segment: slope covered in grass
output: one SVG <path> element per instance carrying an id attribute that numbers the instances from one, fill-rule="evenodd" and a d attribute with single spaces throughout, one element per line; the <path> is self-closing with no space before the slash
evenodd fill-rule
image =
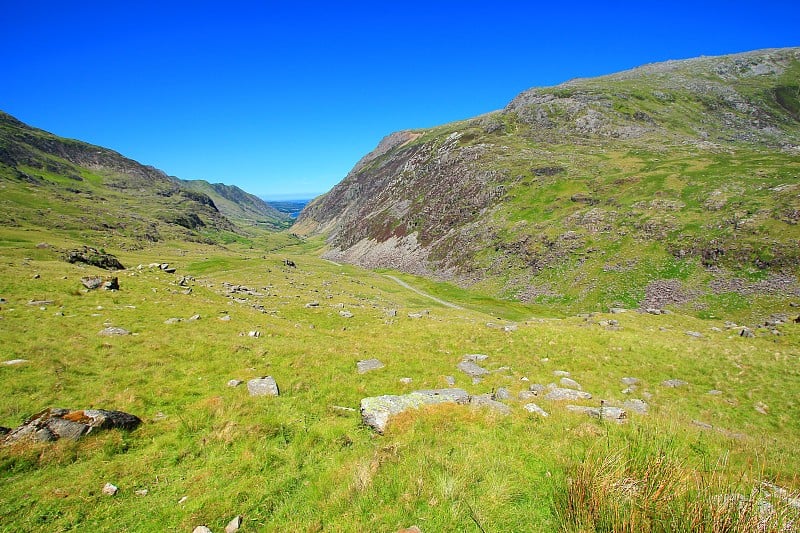
<path id="1" fill-rule="evenodd" d="M 636 312 L 542 318 L 528 309 L 408 277 L 406 281 L 466 309 L 446 308 L 378 273 L 317 259 L 320 245 L 277 234 L 227 248 L 187 242 L 156 244 L 146 250 L 112 250 L 129 269 L 119 273 L 120 291 L 85 291 L 79 278 L 105 272 L 64 262 L 53 249 L 35 246 L 42 241 L 68 248 L 70 237 L 6 227 L 0 233 L 0 329 L 0 361 L 26 359 L 22 365 L 0 365 L 0 425 L 12 427 L 45 407 L 120 409 L 140 416 L 145 422 L 136 431 L 94 433 L 77 442 L 25 443 L 0 448 L 0 530 L 190 531 L 200 523 L 219 531 L 237 513 L 244 517 L 243 531 L 393 531 L 416 523 L 423 531 L 550 531 L 604 517 L 565 516 L 565 498 L 586 494 L 581 487 L 616 487 L 620 506 L 636 494 L 623 488 L 647 481 L 643 462 L 665 463 L 675 472 L 673 493 L 716 510 L 714 496 L 737 492 L 747 495 L 764 480 L 797 492 L 800 487 L 795 455 L 800 443 L 800 408 L 797 403 L 800 326 L 790 323 L 755 330 L 753 339 L 725 326 L 726 316 L 704 320 L 682 314 L 654 315 Z M 508 388 L 511 415 L 463 406 L 436 406 L 395 417 L 382 437 L 363 425 L 356 410 L 362 397 L 447 387 L 446 375 L 473 395 Z M 594 396 L 579 405 L 615 404 L 634 396 L 647 399 L 650 409 L 646 416 L 630 412 L 627 425 L 595 420 L 538 396 L 534 401 L 551 414 L 546 419 L 525 411 L 516 396 L 534 383 L 559 382 L 555 370 L 565 370 Z M 244 386 L 227 387 L 229 379 L 245 380 L 271 374 L 281 389 L 280 397 L 250 397 Z M 478 385 L 455 367 L 466 354 L 484 353 L 489 374 Z M 358 375 L 357 360 L 379 358 L 386 367 Z M 109 325 L 126 328 L 132 335 L 106 338 L 97 333 Z M 623 394 L 623 376 L 642 380 L 633 395 Z M 683 379 L 689 384 L 676 390 L 660 385 L 665 379 Z M 175 275 L 145 265 L 164 262 L 177 268 Z M 107 481 L 121 488 L 113 498 L 100 492 Z M 708 491 L 695 492 L 701 480 L 709 480 Z M 293 259 L 297 268 L 283 266 L 284 258 Z M 642 514 L 639 531 L 652 521 Z M 603 469 L 603 457 L 618 458 Z M 606 514 L 617 512 L 607 501 Z"/>

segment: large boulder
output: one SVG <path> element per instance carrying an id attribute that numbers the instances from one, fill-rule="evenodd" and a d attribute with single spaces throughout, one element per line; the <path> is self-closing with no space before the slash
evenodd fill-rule
<path id="1" fill-rule="evenodd" d="M 391 417 L 410 409 L 418 409 L 423 406 L 445 403 L 467 404 L 470 400 L 470 396 L 465 390 L 456 388 L 443 389 L 422 390 L 403 395 L 386 395 L 374 397 L 368 397 L 361 400 L 360 405 L 360 410 L 364 424 L 372 428 L 379 433 L 383 434 Z"/>
<path id="2" fill-rule="evenodd" d="M 124 270 L 125 268 L 114 255 L 86 246 L 84 246 L 80 249 L 68 250 L 65 255 L 65 260 L 71 263 L 84 263 L 104 269 L 109 270 Z"/>
<path id="3" fill-rule="evenodd" d="M 141 419 L 134 415 L 120 411 L 111 411 L 99 409 L 73 410 L 60 408 L 49 408 L 30 417 L 20 426 L 9 433 L 3 441 L 7 444 L 27 438 L 41 442 L 53 441 L 63 438 L 71 440 L 77 440 L 83 436 L 95 430 L 114 429 L 133 430 L 141 424 Z"/>
<path id="4" fill-rule="evenodd" d="M 266 376 L 264 377 L 252 379 L 247 382 L 247 387 L 248 391 L 251 396 L 279 396 L 279 390 L 275 379 L 271 376 Z"/>

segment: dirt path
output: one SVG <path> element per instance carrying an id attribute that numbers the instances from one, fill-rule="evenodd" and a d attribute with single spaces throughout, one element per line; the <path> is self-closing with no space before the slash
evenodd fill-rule
<path id="1" fill-rule="evenodd" d="M 416 293 L 422 296 L 430 299 L 444 306 L 455 309 L 463 310 L 464 308 L 455 304 L 446 301 L 426 293 L 412 286 L 398 278 L 394 276 L 388 275 L 384 275 L 385 277 L 390 279 L 394 281 L 403 287 Z"/>

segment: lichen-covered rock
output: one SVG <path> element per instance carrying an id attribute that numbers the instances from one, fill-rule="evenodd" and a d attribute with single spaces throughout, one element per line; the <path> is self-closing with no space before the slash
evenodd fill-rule
<path id="1" fill-rule="evenodd" d="M 361 360 L 356 363 L 358 374 L 363 374 L 369 371 L 378 369 L 384 367 L 384 364 L 376 358 L 371 358 L 373 359 Z"/>
<path id="2" fill-rule="evenodd" d="M 567 409 L 574 412 L 586 413 L 589 416 L 603 420 L 609 420 L 618 423 L 623 423 L 627 422 L 627 413 L 623 408 L 609 406 L 593 407 L 566 405 Z"/>
<path id="3" fill-rule="evenodd" d="M 20 426 L 9 433 L 4 440 L 5 443 L 12 443 L 28 438 L 40 442 L 48 442 L 63 438 L 73 440 L 77 440 L 83 436 L 95 430 L 114 429 L 133 430 L 141 424 L 141 419 L 134 415 L 120 411 L 111 411 L 98 409 L 74 410 L 59 408 L 49 408 L 30 417 Z"/>
<path id="4" fill-rule="evenodd" d="M 489 373 L 488 370 L 478 365 L 471 361 L 464 360 L 460 362 L 457 366 L 459 370 L 474 378 L 478 378 Z"/>
<path id="5" fill-rule="evenodd" d="M 361 400 L 360 405 L 360 410 L 364 424 L 372 428 L 379 433 L 383 433 L 391 417 L 410 409 L 418 409 L 423 406 L 444 403 L 450 403 L 465 404 L 469 402 L 470 396 L 464 389 L 451 388 L 445 389 L 422 390 L 403 395 L 386 395 L 374 397 L 368 397 Z"/>
<path id="6" fill-rule="evenodd" d="M 573 389 L 561 388 L 556 387 L 547 392 L 545 396 L 546 399 L 554 401 L 571 401 L 591 399 L 593 397 L 590 393 Z"/>
<path id="7" fill-rule="evenodd" d="M 271 376 L 264 376 L 264 377 L 252 379 L 247 382 L 247 387 L 248 391 L 251 396 L 279 396 L 279 389 L 275 379 Z"/>

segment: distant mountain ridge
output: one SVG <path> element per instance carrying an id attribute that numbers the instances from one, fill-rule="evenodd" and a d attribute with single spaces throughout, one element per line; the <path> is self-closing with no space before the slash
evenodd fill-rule
<path id="1" fill-rule="evenodd" d="M 167 239 L 184 239 L 214 242 L 226 235 L 245 235 L 253 225 L 275 230 L 291 224 L 289 217 L 276 211 L 257 198 L 236 187 L 198 181 L 186 182 L 151 166 L 143 165 L 112 150 L 75 140 L 66 139 L 32 127 L 0 111 L 0 183 L 3 193 L 0 203 L 0 224 L 11 226 L 29 225 L 81 234 L 98 233 L 134 246 Z"/>
<path id="2" fill-rule="evenodd" d="M 372 267 L 392 268 L 454 282 L 525 301 L 558 303 L 575 307 L 689 302 L 699 308 L 724 293 L 796 295 L 800 251 L 800 47 L 654 64 L 598 78 L 572 80 L 554 87 L 529 89 L 518 95 L 504 109 L 472 119 L 425 130 L 401 131 L 388 136 L 327 194 L 315 199 L 301 214 L 293 231 L 327 235 L 330 259 Z M 664 282 L 674 289 L 665 297 Z"/>

